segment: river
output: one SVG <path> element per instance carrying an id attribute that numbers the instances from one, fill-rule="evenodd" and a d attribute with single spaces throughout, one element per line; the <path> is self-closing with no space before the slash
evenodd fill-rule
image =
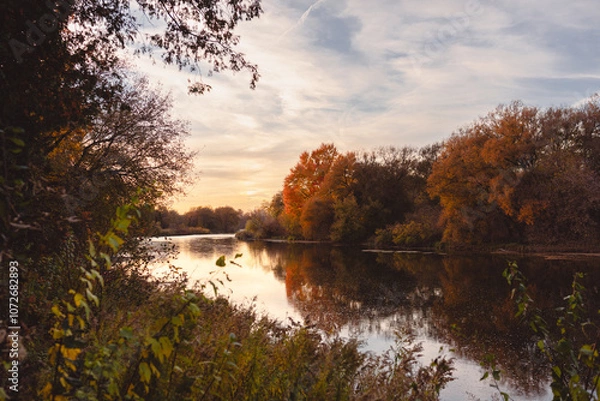
<path id="1" fill-rule="evenodd" d="M 192 282 L 200 281 L 213 291 L 212 282 L 218 292 L 236 303 L 254 305 L 258 311 L 284 322 L 290 319 L 301 321 L 306 320 L 327 332 L 336 332 L 345 337 L 356 336 L 364 342 L 364 350 L 381 353 L 393 345 L 398 331 L 410 328 L 417 341 L 423 344 L 423 362 L 429 362 L 441 352 L 454 358 L 455 378 L 440 394 L 443 401 L 488 400 L 498 392 L 490 387 L 490 381 L 479 381 L 485 371 L 479 364 L 489 354 L 495 355 L 497 365 L 502 371 L 500 388 L 517 401 L 544 401 L 552 399 L 546 375 L 548 368 L 542 364 L 531 339 L 531 333 L 515 317 L 509 288 L 501 274 L 511 260 L 516 260 L 529 280 L 531 294 L 539 308 L 551 310 L 569 293 L 574 271 L 584 271 L 586 285 L 597 302 L 600 273 L 596 258 L 583 258 L 572 260 L 492 255 L 449 256 L 424 253 L 375 252 L 352 247 L 340 247 L 323 244 L 298 244 L 267 242 L 241 242 L 229 235 L 190 235 L 167 239 L 159 238 L 152 240 L 156 244 L 173 244 L 179 253 L 168 262 L 186 272 Z M 235 262 L 221 268 L 214 263 L 222 255 Z M 167 262 L 163 261 L 153 267 L 157 276 L 165 272 Z"/>

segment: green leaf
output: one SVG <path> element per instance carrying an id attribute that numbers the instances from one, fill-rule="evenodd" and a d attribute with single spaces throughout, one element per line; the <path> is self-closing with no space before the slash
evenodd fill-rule
<path id="1" fill-rule="evenodd" d="M 562 376 L 562 372 L 559 366 L 553 366 L 553 368 L 552 369 L 556 376 L 556 377 L 561 378 Z"/>
<path id="2" fill-rule="evenodd" d="M 124 241 L 118 236 L 114 233 L 110 232 L 111 233 L 108 233 L 105 239 L 107 243 L 115 253 L 119 248 L 123 243 Z"/>
<path id="3" fill-rule="evenodd" d="M 94 302 L 96 306 L 99 306 L 99 300 L 97 296 L 92 293 L 89 289 L 86 289 L 86 295 L 88 299 Z"/>
<path id="4" fill-rule="evenodd" d="M 171 321 L 173 325 L 177 327 L 177 326 L 181 326 L 183 324 L 184 320 L 182 315 L 179 315 L 172 317 Z"/>
<path id="5" fill-rule="evenodd" d="M 235 259 L 242 257 L 244 255 L 241 253 L 239 253 L 235 255 L 234 258 Z"/>
<path id="6" fill-rule="evenodd" d="M 20 147 L 24 147 L 25 146 L 25 142 L 22 140 L 18 138 L 14 137 L 9 137 L 9 140 L 15 144 L 16 145 Z"/>
<path id="7" fill-rule="evenodd" d="M 100 255 L 101 258 L 104 259 L 106 267 L 109 268 L 110 268 L 112 264 L 111 260 L 110 255 L 107 254 L 103 252 L 101 252 Z"/>
<path id="8" fill-rule="evenodd" d="M 480 379 L 480 381 L 482 381 L 488 378 L 489 376 L 489 372 L 486 371 Z"/>
<path id="9" fill-rule="evenodd" d="M 169 357 L 173 351 L 174 348 L 172 343 L 169 337 L 164 336 L 159 339 L 162 348 L 162 352 L 166 358 L 170 358 Z"/>
<path id="10" fill-rule="evenodd" d="M 200 309 L 197 304 L 193 303 L 190 303 L 188 306 L 188 308 L 193 316 L 198 316 L 200 313 Z"/>
<path id="11" fill-rule="evenodd" d="M 151 371 L 149 366 L 146 362 L 142 362 L 139 366 L 139 372 L 141 381 L 145 383 L 150 383 L 151 375 Z"/>
<path id="12" fill-rule="evenodd" d="M 132 221 L 128 218 L 122 218 L 124 219 L 119 219 L 115 224 L 114 226 L 116 230 L 121 231 L 119 232 L 127 233 L 129 227 Z"/>
<path id="13" fill-rule="evenodd" d="M 225 267 L 226 265 L 226 259 L 225 255 L 223 255 L 217 259 L 216 264 L 217 266 L 221 267 Z"/>
<path id="14" fill-rule="evenodd" d="M 133 337 L 133 331 L 131 327 L 122 327 L 119 332 L 119 336 L 127 340 L 131 340 Z"/>
<path id="15" fill-rule="evenodd" d="M 103 278 L 100 273 L 96 270 L 95 269 L 91 269 L 90 272 L 92 276 L 93 277 L 98 278 L 96 279 L 100 282 L 101 286 L 104 286 L 104 282 Z"/>

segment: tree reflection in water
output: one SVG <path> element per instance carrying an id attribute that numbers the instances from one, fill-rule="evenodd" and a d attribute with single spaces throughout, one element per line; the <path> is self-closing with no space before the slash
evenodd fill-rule
<path id="1" fill-rule="evenodd" d="M 426 337 L 451 346 L 457 356 L 475 361 L 482 361 L 488 353 L 496 356 L 496 364 L 503 372 L 502 385 L 514 389 L 519 395 L 534 396 L 542 392 L 547 383 L 548 366 L 544 366 L 529 330 L 514 317 L 515 311 L 509 288 L 502 276 L 502 271 L 507 267 L 507 258 L 498 256 L 443 256 L 432 254 L 398 253 L 371 253 L 345 247 L 299 244 L 253 243 L 248 247 L 253 257 L 264 260 L 278 278 L 284 281 L 289 302 L 311 323 L 327 332 L 335 333 L 345 326 L 350 333 L 362 336 L 373 334 L 393 336 L 397 329 L 410 328 L 418 337 Z M 588 271 L 587 283 L 597 283 L 600 273 L 591 266 L 593 262 L 549 261 L 539 258 L 519 258 L 518 263 L 530 282 L 529 290 L 539 308 L 545 311 L 552 311 L 570 291 L 570 284 L 575 270 Z M 597 287 L 590 285 L 593 299 L 598 301 Z M 546 318 L 551 319 L 551 313 L 546 312 Z"/>

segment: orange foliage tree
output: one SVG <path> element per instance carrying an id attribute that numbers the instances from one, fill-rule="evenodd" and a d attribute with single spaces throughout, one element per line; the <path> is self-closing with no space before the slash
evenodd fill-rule
<path id="1" fill-rule="evenodd" d="M 283 196 L 284 208 L 285 214 L 288 216 L 290 227 L 288 227 L 292 234 L 298 234 L 300 227 L 300 218 L 306 202 L 320 191 L 322 185 L 336 160 L 340 156 L 334 144 L 322 144 L 320 147 L 310 153 L 304 152 L 300 155 L 300 159 L 296 166 L 292 168 L 290 173 L 284 180 Z"/>
<path id="2" fill-rule="evenodd" d="M 600 197 L 599 172 L 594 163 L 598 161 L 598 151 L 589 150 L 590 139 L 598 136 L 598 98 L 594 98 L 587 105 L 579 109 L 565 108 L 541 110 L 516 102 L 506 106 L 501 106 L 487 116 L 454 134 L 444 145 L 442 153 L 433 166 L 428 182 L 429 195 L 438 198 L 443 209 L 444 241 L 452 243 L 466 242 L 471 243 L 523 240 L 548 243 L 563 240 L 579 241 L 584 238 L 596 237 L 600 223 Z"/>

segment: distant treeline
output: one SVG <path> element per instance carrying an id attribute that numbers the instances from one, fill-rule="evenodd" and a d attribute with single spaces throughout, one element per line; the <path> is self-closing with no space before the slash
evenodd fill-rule
<path id="1" fill-rule="evenodd" d="M 509 244 L 557 247 L 579 250 L 597 248 L 600 241 L 600 99 L 597 95 L 582 106 L 544 109 L 529 107 L 517 102 L 502 106 L 454 133 L 449 139 L 420 149 L 388 147 L 368 152 L 340 153 L 333 144 L 324 144 L 311 152 L 304 152 L 285 180 L 282 191 L 276 194 L 270 203 L 248 216 L 244 238 L 278 237 L 351 243 L 371 241 L 377 245 L 418 247 L 423 246 L 484 246 L 488 244 Z"/>
<path id="2" fill-rule="evenodd" d="M 158 235 L 208 234 L 209 233 L 234 233 L 243 228 L 244 228 L 247 218 L 245 213 L 241 210 L 237 210 L 230 206 L 218 207 L 214 209 L 207 206 L 194 208 L 183 214 L 181 214 L 174 210 L 170 210 L 163 206 L 158 208 L 154 213 L 154 218 Z"/>

